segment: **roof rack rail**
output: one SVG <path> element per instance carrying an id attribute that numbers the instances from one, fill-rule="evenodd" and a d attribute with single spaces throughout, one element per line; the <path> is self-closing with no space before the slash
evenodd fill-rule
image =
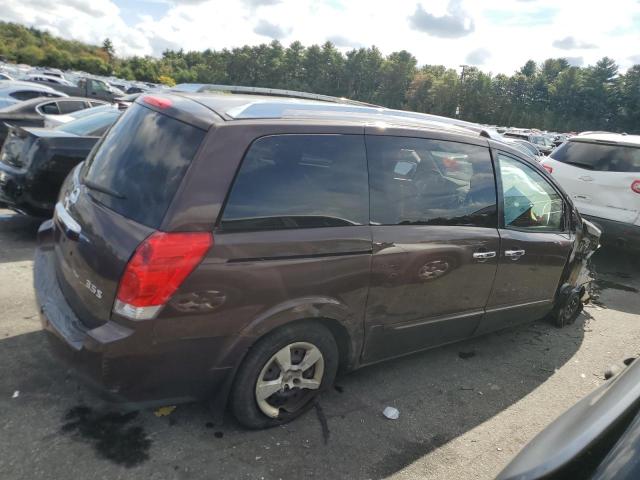
<path id="1" fill-rule="evenodd" d="M 183 83 L 172 87 L 171 90 L 175 91 L 192 92 L 196 93 L 203 92 L 214 92 L 239 93 L 253 95 L 266 95 L 313 100 L 337 103 L 375 107 L 380 107 L 377 105 L 353 100 L 343 97 L 335 97 L 326 95 L 272 88 L 213 84 L 199 84 Z"/>

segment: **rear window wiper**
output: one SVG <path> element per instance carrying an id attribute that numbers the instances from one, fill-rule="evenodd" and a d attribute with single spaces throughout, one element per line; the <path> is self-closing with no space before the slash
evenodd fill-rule
<path id="1" fill-rule="evenodd" d="M 119 199 L 125 199 L 126 197 L 118 192 L 114 190 L 95 183 L 85 178 L 83 181 L 83 184 L 90 189 L 100 192 Z"/>

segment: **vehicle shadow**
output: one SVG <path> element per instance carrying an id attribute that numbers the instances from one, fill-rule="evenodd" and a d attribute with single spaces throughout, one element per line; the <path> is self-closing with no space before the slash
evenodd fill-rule
<path id="1" fill-rule="evenodd" d="M 629 252 L 610 247 L 603 247 L 594 254 L 590 262 L 591 274 L 595 280 L 592 284 L 591 292 L 593 305 L 597 308 L 609 309 L 632 314 L 640 314 L 640 277 L 638 273 L 640 269 L 640 256 Z"/>
<path id="2" fill-rule="evenodd" d="M 36 236 L 38 228 L 44 219 L 17 214 L 7 210 L 0 209 L 0 235 L 2 238 L 0 245 L 0 263 L 5 263 L 29 260 L 33 259 L 33 255 L 36 244 Z"/>
<path id="3" fill-rule="evenodd" d="M 402 469 L 437 448 L 488 420 L 532 392 L 573 356 L 583 342 L 585 313 L 572 325 L 559 330 L 545 323 L 528 324 L 475 339 L 371 366 L 338 379 L 336 388 L 324 393 L 315 408 L 291 424 L 269 430 L 249 431 L 242 428 L 227 414 L 223 425 L 214 425 L 206 407 L 200 404 L 181 405 L 167 416 L 156 416 L 150 411 L 143 411 L 136 417 L 112 413 L 115 407 L 104 402 L 67 372 L 49 353 L 44 332 L 36 332 L 0 339 L 0 403 L 6 423 L 0 443 L 0 454 L 7 459 L 7 465 L 20 465 L 20 475 L 38 479 L 36 472 L 47 472 L 47 478 L 69 475 L 69 468 L 84 472 L 99 469 L 107 475 L 116 476 L 124 467 L 133 468 L 137 477 L 156 475 L 160 478 L 188 478 L 175 474 L 187 469 L 189 478 L 211 478 L 211 472 L 216 472 L 216 478 L 384 478 Z M 387 405 L 400 409 L 400 418 L 394 422 L 385 418 L 381 412 Z M 114 456 L 115 445 L 127 445 L 125 457 Z M 30 442 L 40 442 L 35 456 Z M 21 392 L 18 398 L 10 399 L 13 391 Z"/>

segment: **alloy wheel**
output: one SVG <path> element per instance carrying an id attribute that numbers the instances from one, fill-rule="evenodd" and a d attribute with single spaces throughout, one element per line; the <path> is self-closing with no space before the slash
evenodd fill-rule
<path id="1" fill-rule="evenodd" d="M 306 342 L 296 342 L 288 345 L 279 350 L 266 362 L 257 379 L 255 389 L 255 396 L 258 407 L 268 417 L 277 418 L 283 410 L 290 413 L 294 413 L 306 405 L 320 387 L 324 372 L 324 359 L 321 351 L 313 344 Z"/>

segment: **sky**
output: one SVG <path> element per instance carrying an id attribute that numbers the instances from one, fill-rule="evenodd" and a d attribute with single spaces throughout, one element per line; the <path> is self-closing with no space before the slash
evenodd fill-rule
<path id="1" fill-rule="evenodd" d="M 593 64 L 604 56 L 612 57 L 623 70 L 640 61 L 640 0 L 261 0 L 2 0 L 0 19 L 33 26 L 63 37 L 98 44 L 109 37 L 119 56 L 144 55 L 160 56 L 165 49 L 197 50 L 231 48 L 244 45 L 255 45 L 277 39 L 285 46 L 296 40 L 308 46 L 330 40 L 342 51 L 375 45 L 385 54 L 404 49 L 416 55 L 419 65 L 436 64 L 456 68 L 463 64 L 474 65 L 488 72 L 509 74 L 521 67 L 529 58 L 538 62 L 551 57 L 565 57 L 572 65 L 583 66 Z"/>

